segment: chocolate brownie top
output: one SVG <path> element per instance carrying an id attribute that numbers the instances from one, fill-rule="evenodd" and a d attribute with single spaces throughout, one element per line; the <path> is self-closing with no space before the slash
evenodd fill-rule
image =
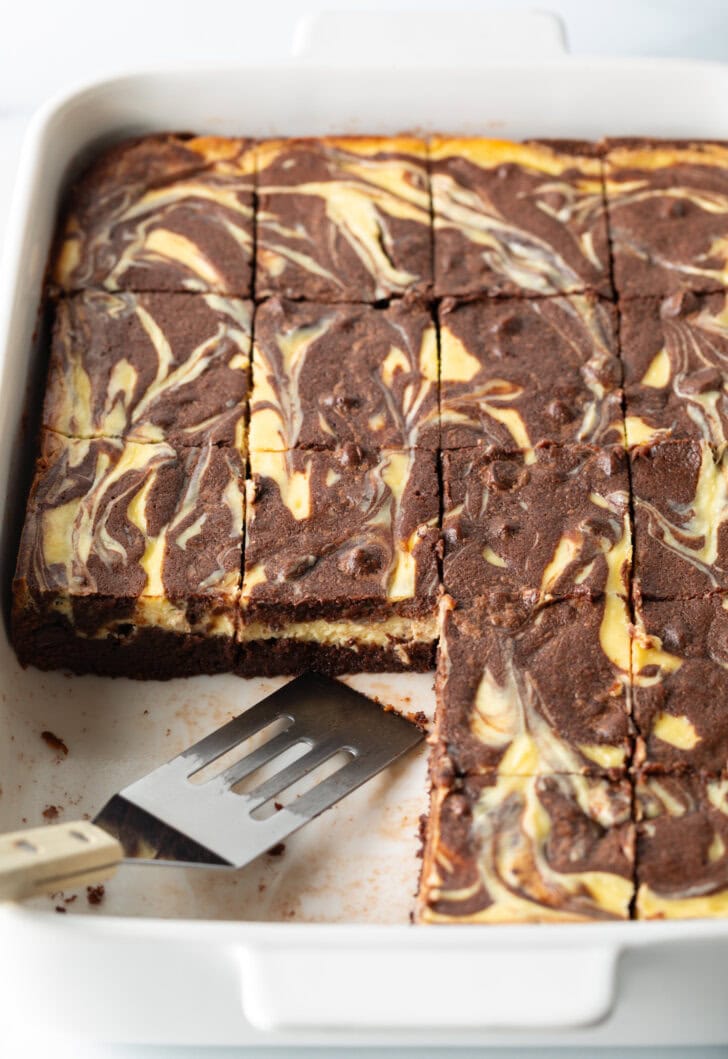
<path id="1" fill-rule="evenodd" d="M 600 444 L 624 441 L 620 386 L 622 369 L 617 356 L 616 308 L 589 295 L 544 299 L 483 299 L 462 303 L 447 299 L 440 307 L 442 447 L 446 449 L 477 444 L 490 445 L 501 451 L 529 448 L 544 440 L 561 443 L 578 442 Z"/>
<path id="2" fill-rule="evenodd" d="M 554 294 L 591 290 L 609 296 L 611 292 L 607 232 L 601 161 L 588 150 L 589 145 L 567 144 L 564 149 L 540 142 L 516 143 L 496 140 L 435 137 L 430 145 L 435 237 L 435 291 L 436 295 L 491 294 Z"/>
<path id="3" fill-rule="evenodd" d="M 435 454 L 424 450 L 390 451 L 368 456 L 351 444 L 335 452 L 301 451 L 250 453 L 245 561 L 242 598 L 246 621 L 263 620 L 279 626 L 297 620 L 406 613 L 419 616 L 432 614 L 438 589 L 438 576 L 435 551 L 438 538 L 438 498 Z"/>
<path id="4" fill-rule="evenodd" d="M 424 921 L 499 922 L 558 921 L 627 918 L 633 893 L 634 825 L 630 822 L 631 794 L 629 783 L 582 776 L 507 777 L 493 774 L 459 780 L 453 789 L 434 788 L 421 886 L 420 919 Z"/>
<path id="5" fill-rule="evenodd" d="M 664 298 L 631 299 L 623 302 L 620 316 L 621 352 L 625 367 L 626 423 L 628 443 L 635 444 L 667 438 L 700 439 L 719 445 L 728 441 L 728 397 L 726 390 L 728 363 L 728 309 L 725 293 L 697 294 L 682 290 Z"/>
<path id="6" fill-rule="evenodd" d="M 461 449 L 443 454 L 444 513 L 443 518 L 444 555 L 443 578 L 446 591 L 456 600 L 463 601 L 495 591 L 524 596 L 531 604 L 574 595 L 598 595 L 606 590 L 629 596 L 629 577 L 632 555 L 627 458 L 624 450 L 613 446 L 599 450 L 584 446 L 546 446 L 535 450 L 532 463 L 520 455 L 496 456 L 479 449 Z"/>
<path id="7" fill-rule="evenodd" d="M 605 172 L 616 290 L 620 296 L 666 294 L 683 288 L 699 291 L 719 290 L 724 286 L 728 255 L 728 145 L 712 142 L 681 142 L 637 141 L 612 147 L 606 153 Z"/>
<path id="8" fill-rule="evenodd" d="M 438 361 L 436 328 L 429 312 L 420 301 L 404 299 L 385 309 L 364 305 L 301 303 L 275 298 L 263 303 L 257 311 L 251 404 L 250 448 L 265 452 L 297 447 L 334 449 L 350 442 L 365 450 L 416 447 L 437 448 L 439 437 L 438 406 Z"/>
<path id="9" fill-rule="evenodd" d="M 258 146 L 258 203 L 256 255 L 256 294 L 260 297 L 273 294 L 324 301 L 376 301 L 411 290 L 427 291 L 431 285 L 431 255 L 430 198 L 426 165 L 426 144 L 411 137 L 383 138 L 338 138 L 273 140 Z"/>
<path id="10" fill-rule="evenodd" d="M 205 291 L 244 296 L 251 295 L 254 161 L 251 141 L 210 137 L 187 137 L 165 134 L 125 142 L 102 154 L 71 186 L 65 220 L 53 272 L 53 281 L 65 291 L 101 286 L 109 290 Z"/>
<path id="11" fill-rule="evenodd" d="M 717 773 L 728 768 L 728 614 L 722 597 L 678 601 L 645 602 L 638 608 L 636 636 L 633 649 L 633 708 L 638 735 L 635 762 L 647 770 L 678 770 L 687 768 Z"/>
<path id="12" fill-rule="evenodd" d="M 607 774 L 626 766 L 630 749 L 629 700 L 628 689 L 630 665 L 629 616 L 625 600 L 611 594 L 597 603 L 581 598 L 553 603 L 535 611 L 510 604 L 508 609 L 484 600 L 448 612 L 443 606 L 438 674 L 439 699 L 438 732 L 445 756 L 436 761 L 438 771 L 454 770 L 457 774 L 496 769 L 503 775 L 538 775 L 585 772 Z"/>
<path id="13" fill-rule="evenodd" d="M 634 577 L 637 590 L 647 599 L 685 599 L 728 587 L 728 460 L 725 452 L 717 452 L 705 442 L 689 441 L 667 441 L 633 449 L 630 454 L 635 514 L 635 558 Z"/>
<path id="14" fill-rule="evenodd" d="M 15 584 L 16 598 L 26 595 L 37 599 L 51 593 L 65 596 L 148 597 L 178 599 L 188 596 L 224 595 L 234 601 L 239 590 L 243 512 L 242 467 L 237 451 L 213 446 L 176 450 L 166 443 L 140 444 L 111 439 L 71 440 L 45 431 L 20 547 Z"/>
<path id="15" fill-rule="evenodd" d="M 728 779 L 694 773 L 689 775 L 639 776 L 635 788 L 637 819 L 637 918 L 675 918 L 725 916 L 728 909 Z"/>
<path id="16" fill-rule="evenodd" d="M 166 441 L 175 446 L 198 445 L 210 441 L 245 448 L 245 411 L 249 374 L 251 303 L 210 294 L 194 297 L 184 294 L 155 293 L 139 294 L 90 291 L 60 300 L 57 306 L 44 408 L 44 426 L 70 437 L 122 437 L 135 441 Z"/>

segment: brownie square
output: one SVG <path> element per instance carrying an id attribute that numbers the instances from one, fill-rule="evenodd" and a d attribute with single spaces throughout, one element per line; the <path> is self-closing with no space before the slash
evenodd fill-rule
<path id="1" fill-rule="evenodd" d="M 435 241 L 435 293 L 439 296 L 483 293 L 500 295 L 529 294 L 552 295 L 590 290 L 610 297 L 609 257 L 601 162 L 590 144 L 572 143 L 563 147 L 536 142 L 514 143 L 499 140 L 435 137 L 430 143 Z"/>
<path id="2" fill-rule="evenodd" d="M 176 450 L 168 444 L 140 444 L 111 439 L 70 440 L 46 431 L 28 505 L 14 582 L 13 639 L 21 662 L 45 669 L 57 668 L 140 677 L 171 677 L 231 668 L 240 584 L 243 512 L 242 464 L 237 450 L 209 446 Z"/>
<path id="3" fill-rule="evenodd" d="M 692 773 L 685 775 L 638 775 L 635 787 L 637 830 L 637 884 L 636 917 L 640 919 L 673 919 L 725 917 L 728 913 L 728 778 Z"/>
<path id="4" fill-rule="evenodd" d="M 258 146 L 258 203 L 256 253 L 256 295 L 260 297 L 277 294 L 292 298 L 326 301 L 379 301 L 412 289 L 425 292 L 431 287 L 432 240 L 430 218 L 430 198 L 424 141 L 405 136 L 393 138 L 357 137 L 273 140 Z"/>
<path id="5" fill-rule="evenodd" d="M 533 451 L 532 458 L 521 455 L 499 456 L 480 449 L 461 449 L 443 453 L 444 541 L 443 581 L 446 591 L 460 603 L 495 591 L 523 597 L 532 604 L 575 595 L 598 596 L 607 590 L 629 597 L 632 548 L 629 503 L 629 479 L 626 453 L 615 445 L 601 450 L 585 446 L 544 446 Z"/>
<path id="6" fill-rule="evenodd" d="M 631 794 L 629 782 L 573 775 L 529 777 L 494 774 L 459 779 L 452 787 L 433 788 L 420 891 L 419 921 L 429 923 L 483 923 L 556 922 L 627 919 L 634 890 L 634 826 L 631 821 Z"/>
<path id="7" fill-rule="evenodd" d="M 720 143 L 637 141 L 615 144 L 605 155 L 605 176 L 616 289 L 620 297 L 668 294 L 683 288 L 695 291 L 714 291 L 722 289 L 726 280 L 728 261 L 728 146 Z"/>
<path id="8" fill-rule="evenodd" d="M 286 452 L 251 452 L 247 491 L 246 542 L 242 595 L 241 671 L 269 674 L 313 668 L 329 672 L 431 667 L 436 634 L 438 497 L 435 453 L 424 450 L 392 451 L 366 455 L 353 446 L 333 452 L 290 450 Z"/>
<path id="9" fill-rule="evenodd" d="M 668 438 L 704 440 L 720 446 L 728 440 L 728 396 L 726 389 L 728 362 L 728 314 L 725 293 L 697 294 L 682 290 L 665 298 L 643 298 L 624 300 L 620 315 L 621 351 L 625 369 L 626 429 L 628 443 L 633 445 Z"/>
<path id="10" fill-rule="evenodd" d="M 260 451 L 282 451 L 292 448 L 336 449 L 351 443 L 366 451 L 420 447 L 437 449 L 439 437 L 437 333 L 432 316 L 421 301 L 406 298 L 381 309 L 368 305 L 304 303 L 274 298 L 262 304 L 256 314 L 251 405 L 250 448 Z"/>
<path id="11" fill-rule="evenodd" d="M 556 602 L 533 611 L 513 601 L 480 600 L 462 608 L 442 606 L 437 680 L 438 702 L 436 734 L 441 749 L 435 760 L 435 777 L 497 770 L 503 776 L 572 773 L 615 775 L 627 765 L 630 751 L 629 694 L 630 654 L 629 612 L 623 598 L 610 595 L 597 602 L 581 598 Z"/>
<path id="12" fill-rule="evenodd" d="M 591 296 L 541 299 L 482 299 L 466 302 L 444 301 L 439 310 L 441 341 L 441 446 L 446 449 L 482 444 L 501 451 L 528 450 L 541 442 L 606 444 L 623 442 L 621 367 L 617 354 L 616 308 Z"/>
<path id="13" fill-rule="evenodd" d="M 717 773 L 728 769 L 728 614 L 724 598 L 714 596 L 703 599 L 652 602 L 646 601 L 638 606 L 633 655 L 633 715 L 638 734 L 634 761 L 645 771 L 673 771 L 692 770 Z"/>
<path id="14" fill-rule="evenodd" d="M 43 415 L 45 427 L 74 438 L 117 437 L 140 442 L 167 442 L 176 447 L 209 443 L 236 445 L 244 453 L 249 370 L 251 303 L 214 295 L 191 296 L 184 294 L 89 291 L 61 299 L 57 305 Z"/>
<path id="15" fill-rule="evenodd" d="M 716 450 L 706 442 L 688 441 L 667 441 L 632 449 L 630 455 L 635 516 L 635 555 L 634 578 L 636 591 L 647 599 L 685 599 L 728 588 L 728 461 L 725 450 Z"/>
<path id="16" fill-rule="evenodd" d="M 71 186 L 61 238 L 53 268 L 53 280 L 63 291 L 75 291 L 91 287 L 103 287 L 110 290 L 215 292 L 245 297 L 251 294 L 253 230 L 254 154 L 249 140 L 163 134 L 127 141 L 103 153 Z"/>

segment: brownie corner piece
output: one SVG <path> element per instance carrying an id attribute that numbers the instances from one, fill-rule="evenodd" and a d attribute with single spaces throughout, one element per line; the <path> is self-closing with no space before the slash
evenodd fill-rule
<path id="1" fill-rule="evenodd" d="M 374 455 L 346 448 L 336 451 L 251 452 L 247 499 L 245 564 L 242 589 L 241 668 L 248 674 L 300 671 L 305 668 L 320 668 L 328 672 L 431 667 L 436 631 L 435 611 L 439 592 L 436 552 L 439 534 L 436 454 L 425 450 L 389 451 Z"/>
<path id="2" fill-rule="evenodd" d="M 725 776 L 692 772 L 661 775 L 638 774 L 635 785 L 635 796 L 637 827 L 637 891 L 635 911 L 637 919 L 677 919 L 725 917 L 728 913 L 728 780 Z"/>
<path id="3" fill-rule="evenodd" d="M 258 148 L 258 211 L 256 251 L 256 293 L 259 298 L 275 294 L 304 300 L 377 302 L 415 289 L 426 294 L 431 288 L 431 257 L 430 197 L 424 140 L 402 137 L 341 137 L 278 140 L 261 143 Z"/>
<path id="4" fill-rule="evenodd" d="M 44 427 L 71 438 L 116 437 L 135 442 L 167 442 L 176 447 L 216 444 L 235 446 L 245 453 L 246 403 L 249 381 L 252 304 L 245 301 L 213 294 L 141 293 L 89 290 L 61 298 L 57 301 L 43 414 Z"/>
<path id="5" fill-rule="evenodd" d="M 123 142 L 100 154 L 72 184 L 67 202 L 64 225 L 53 264 L 52 279 L 63 291 L 76 291 L 91 287 L 104 287 L 109 290 L 214 292 L 246 297 L 251 295 L 252 264 L 254 159 L 252 142 L 244 139 L 157 134 Z"/>
<path id="6" fill-rule="evenodd" d="M 352 444 L 365 451 L 422 447 L 436 450 L 439 440 L 437 331 L 429 309 L 419 297 L 407 297 L 384 307 L 348 304 L 304 303 L 273 297 L 257 308 L 253 365 L 253 385 L 251 397 L 250 449 L 261 451 L 283 451 L 289 449 L 335 449 Z"/>
<path id="7" fill-rule="evenodd" d="M 547 295 L 591 291 L 611 297 L 607 229 L 601 161 L 580 147 L 576 150 L 540 142 L 518 143 L 490 139 L 436 137 L 430 143 L 435 235 L 435 292 L 438 296 L 483 293 L 500 295 L 535 294 Z"/>
<path id="8" fill-rule="evenodd" d="M 696 291 L 717 291 L 725 286 L 728 226 L 728 145 L 720 142 L 637 140 L 608 145 L 605 161 L 605 182 L 610 224 L 615 286 L 621 299 L 644 295 L 662 295 L 685 289 Z"/>
<path id="9" fill-rule="evenodd" d="M 628 781 L 569 775 L 512 778 L 494 773 L 455 780 L 451 787 L 433 787 L 417 917 L 421 923 L 481 923 L 556 922 L 627 919 L 634 892 L 634 826 L 631 821 L 631 791 Z"/>
<path id="10" fill-rule="evenodd" d="M 164 678 L 231 669 L 240 585 L 243 510 L 242 467 L 237 451 L 210 446 L 178 450 L 167 444 L 140 444 L 111 439 L 70 440 L 46 431 L 27 510 L 13 587 L 13 640 L 21 662 L 41 668 L 70 668 L 74 671 L 145 678 Z"/>
<path id="11" fill-rule="evenodd" d="M 468 300 L 445 299 L 439 310 L 441 353 L 441 442 L 443 450 L 480 444 L 502 451 L 530 450 L 540 443 L 622 444 L 624 439 L 621 390 L 622 368 L 618 357 L 616 309 L 612 305 L 588 294 L 548 298 L 476 298 Z"/>

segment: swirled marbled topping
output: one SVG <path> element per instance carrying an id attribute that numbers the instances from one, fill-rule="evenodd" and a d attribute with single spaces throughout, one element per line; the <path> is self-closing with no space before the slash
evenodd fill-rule
<path id="1" fill-rule="evenodd" d="M 108 290 L 165 291 L 195 291 L 250 296 L 252 271 L 254 154 L 249 140 L 155 135 L 123 143 L 101 155 L 71 186 L 62 237 L 53 268 L 53 280 L 64 292 L 102 286 Z"/>
<path id="2" fill-rule="evenodd" d="M 539 142 L 515 143 L 497 140 L 436 137 L 430 144 L 435 240 L 435 291 L 436 295 L 493 294 L 552 294 L 589 291 L 610 295 L 608 240 L 601 163 L 587 145 L 573 144 L 564 150 Z"/>
<path id="3" fill-rule="evenodd" d="M 728 280 L 728 146 L 719 143 L 636 141 L 617 145 L 607 152 L 605 162 L 605 180 L 614 268 L 614 281 L 619 296 L 662 295 L 681 289 L 713 291 L 723 288 Z"/>
<path id="4" fill-rule="evenodd" d="M 637 889 L 636 914 L 638 919 L 668 919 L 725 917 L 728 913 L 728 778 L 698 773 L 685 774 L 643 775 L 638 777 L 635 787 L 637 818 Z"/>
<path id="5" fill-rule="evenodd" d="M 501 776 L 529 776 L 568 773 L 612 774 L 628 765 L 630 749 L 630 624 L 626 600 L 609 594 L 597 602 L 581 598 L 552 603 L 536 610 L 494 596 L 451 610 L 442 606 L 438 671 L 439 702 L 436 735 L 456 774 L 497 770 Z"/>
<path id="6" fill-rule="evenodd" d="M 628 443 L 634 445 L 669 438 L 703 440 L 720 446 L 728 442 L 728 307 L 725 293 L 699 294 L 683 291 L 661 300 L 654 298 L 624 300 L 620 315 L 621 352 L 625 367 L 626 429 Z"/>
<path id="7" fill-rule="evenodd" d="M 128 620 L 119 601 L 138 603 L 162 625 L 200 624 L 196 611 L 227 609 L 231 618 L 239 595 L 243 512 L 242 465 L 236 450 L 209 446 L 176 450 L 168 444 L 140 444 L 109 439 L 71 440 L 45 431 L 21 542 L 14 586 L 15 606 L 47 605 L 60 611 L 88 634 L 90 620 L 105 627 Z"/>
<path id="8" fill-rule="evenodd" d="M 627 456 L 623 449 L 613 446 L 598 450 L 587 446 L 545 447 L 534 450 L 533 459 L 520 455 L 496 456 L 481 449 L 461 449 L 443 453 L 444 512 L 443 517 L 444 556 L 443 580 L 446 591 L 459 602 L 497 591 L 538 603 L 574 595 L 597 596 L 608 590 L 628 597 L 632 553 Z"/>
<path id="9" fill-rule="evenodd" d="M 424 142 L 410 137 L 386 138 L 335 138 L 274 140 L 258 146 L 258 203 L 256 253 L 256 293 L 259 297 L 273 294 L 322 301 L 375 301 L 412 290 L 427 291 L 431 284 L 431 255 L 430 200 Z"/>
<path id="10" fill-rule="evenodd" d="M 638 591 L 647 599 L 684 599 L 701 596 L 708 592 L 728 589 L 728 452 L 723 448 L 717 450 L 705 442 L 689 441 L 665 441 L 633 449 L 630 454 L 635 515 L 635 580 Z"/>
<path id="11" fill-rule="evenodd" d="M 89 291 L 59 300 L 57 307 L 44 409 L 45 427 L 75 438 L 120 437 L 139 442 L 168 442 L 174 446 L 200 445 L 210 441 L 245 448 L 245 405 L 248 392 L 251 304 L 213 294 L 192 297 L 184 294 Z"/>
<path id="12" fill-rule="evenodd" d="M 623 421 L 620 389 L 622 368 L 617 356 L 616 319 L 615 308 L 590 296 L 536 299 L 481 299 L 465 303 L 448 299 L 440 306 L 441 362 L 441 446 L 446 449 L 480 444 L 491 446 L 500 451 L 531 450 L 541 441 L 596 444 L 623 443 Z"/>
<path id="13" fill-rule="evenodd" d="M 437 447 L 439 438 L 437 335 L 430 312 L 419 302 L 399 301 L 384 310 L 370 306 L 300 303 L 274 298 L 262 304 L 257 311 L 251 403 L 250 449 L 261 451 L 282 451 L 294 447 L 334 449 L 350 442 L 369 452 L 389 448 Z"/>
<path id="14" fill-rule="evenodd" d="M 251 452 L 248 492 L 246 543 L 242 599 L 244 621 L 283 627 L 288 623 L 318 619 L 385 618 L 396 614 L 419 618 L 433 615 L 439 585 L 434 547 L 438 539 L 438 504 L 435 454 L 424 450 L 386 451 L 374 457 L 350 446 L 332 453 L 296 450 L 284 452 Z"/>
<path id="15" fill-rule="evenodd" d="M 422 922 L 499 923 L 627 919 L 633 894 L 634 826 L 631 821 L 630 783 L 583 776 L 565 775 L 541 777 L 505 776 L 501 772 L 458 780 L 452 788 L 434 787 L 421 885 L 419 917 Z"/>

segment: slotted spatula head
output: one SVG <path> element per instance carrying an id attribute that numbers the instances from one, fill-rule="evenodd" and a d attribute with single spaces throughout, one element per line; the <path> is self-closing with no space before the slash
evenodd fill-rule
<path id="1" fill-rule="evenodd" d="M 200 865 L 243 866 L 271 848 L 370 779 L 424 738 L 423 730 L 395 713 L 383 710 L 377 703 L 342 683 L 316 674 L 307 674 L 292 681 L 158 769 L 116 794 L 93 821 L 118 839 L 126 857 L 144 860 L 170 860 Z M 194 775 L 276 722 L 279 732 L 204 782 L 193 782 Z M 275 800 L 293 785 L 343 751 L 349 758 L 342 767 L 281 808 Z M 275 760 L 296 746 L 304 754 L 275 772 Z M 242 794 L 232 789 L 249 777 L 254 785 Z M 267 765 L 268 777 L 255 784 L 254 772 Z"/>

